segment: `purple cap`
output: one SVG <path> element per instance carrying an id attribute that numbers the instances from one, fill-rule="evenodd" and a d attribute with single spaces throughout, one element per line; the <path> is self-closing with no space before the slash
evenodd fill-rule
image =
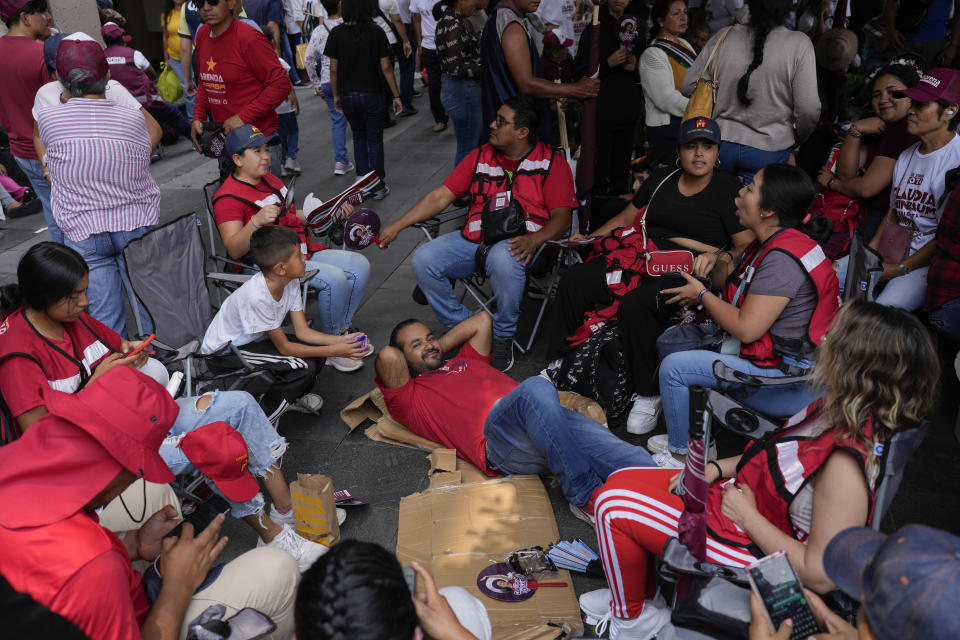
<path id="1" fill-rule="evenodd" d="M 107 22 L 102 26 L 101 33 L 104 39 L 119 40 L 128 43 L 132 41 L 132 37 L 128 35 L 124 28 L 113 22 Z"/>
<path id="2" fill-rule="evenodd" d="M 840 590 L 861 602 L 873 631 L 879 640 L 898 640 L 904 638 L 922 638 L 926 640 L 942 640 L 960 638 L 960 616 L 955 615 L 960 598 L 960 538 L 937 529 L 920 524 L 909 524 L 889 536 L 865 527 L 847 529 L 836 536 L 824 551 L 824 569 Z"/>
<path id="3" fill-rule="evenodd" d="M 70 71 L 79 68 L 89 71 L 92 75 L 86 82 L 96 82 L 107 76 L 109 68 L 102 46 L 84 33 L 78 32 L 64 38 L 60 43 L 57 49 L 56 60 L 56 69 L 58 77 L 62 80 L 66 80 Z"/>
<path id="4" fill-rule="evenodd" d="M 934 68 L 927 72 L 914 87 L 894 93 L 898 97 L 902 95 L 918 102 L 927 102 L 941 100 L 960 104 L 960 71 L 947 68 Z"/>
<path id="5" fill-rule="evenodd" d="M 29 0 L 0 0 L 0 18 L 5 22 L 9 20 L 14 16 L 26 5 Z"/>
<path id="6" fill-rule="evenodd" d="M 344 247 L 353 250 L 361 250 L 368 246 L 377 239 L 377 235 L 381 228 L 381 220 L 376 213 L 368 209 L 357 209 L 346 219 L 344 230 Z"/>

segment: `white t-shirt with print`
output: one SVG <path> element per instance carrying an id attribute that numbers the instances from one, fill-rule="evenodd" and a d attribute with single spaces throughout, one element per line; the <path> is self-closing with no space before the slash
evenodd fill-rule
<path id="1" fill-rule="evenodd" d="M 32 110 L 33 118 L 37 120 L 37 113 L 40 108 L 61 104 L 60 97 L 64 90 L 63 86 L 57 79 L 43 85 L 37 92 Z M 108 80 L 105 92 L 106 99 L 111 100 L 117 104 L 139 110 L 142 106 L 130 92 L 118 82 L 114 80 Z"/>
<path id="2" fill-rule="evenodd" d="M 410 5 L 410 12 L 421 15 L 421 32 L 422 40 L 421 45 L 423 49 L 436 50 L 435 39 L 436 22 L 432 12 L 433 7 L 436 3 L 436 0 L 411 0 Z"/>
<path id="3" fill-rule="evenodd" d="M 919 151 L 920 142 L 914 144 L 901 153 L 895 164 L 891 192 L 891 207 L 896 211 L 899 224 L 913 228 L 913 236 L 910 247 L 909 255 L 913 254 L 934 238 L 940 220 L 943 214 L 943 205 L 938 203 L 945 189 L 945 172 L 960 166 L 960 137 L 955 136 L 948 144 L 931 153 L 923 154 Z"/>
<path id="4" fill-rule="evenodd" d="M 260 340 L 267 332 L 281 327 L 288 312 L 303 311 L 300 281 L 295 279 L 287 284 L 279 301 L 275 300 L 269 290 L 263 273 L 258 272 L 225 300 L 205 333 L 201 347 L 201 353 L 207 354 L 216 353 L 222 349 L 231 341 L 236 347 Z"/>

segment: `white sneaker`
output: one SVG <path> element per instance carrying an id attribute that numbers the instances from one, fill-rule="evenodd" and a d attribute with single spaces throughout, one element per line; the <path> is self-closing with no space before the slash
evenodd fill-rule
<path id="1" fill-rule="evenodd" d="M 670 451 L 664 451 L 653 455 L 653 460 L 659 467 L 664 468 L 681 469 L 685 468 L 685 463 L 676 459 Z"/>
<path id="2" fill-rule="evenodd" d="M 604 631 L 609 630 L 608 636 L 609 640 L 650 640 L 670 621 L 670 611 L 659 592 L 654 599 L 645 601 L 641 614 L 635 618 L 627 619 L 615 617 L 611 609 L 607 611 L 596 626 L 596 633 L 598 637 L 602 635 Z"/>
<path id="3" fill-rule="evenodd" d="M 307 393 L 299 398 L 292 407 L 292 409 L 309 413 L 317 413 L 323 406 L 323 400 L 320 395 L 313 393 Z"/>
<path id="4" fill-rule="evenodd" d="M 645 446 L 650 453 L 655 454 L 663 452 L 668 450 L 669 435 L 665 434 L 660 434 L 649 437 Z M 715 442 L 712 442 L 708 454 L 708 459 L 712 460 L 716 460 L 718 456 Z"/>
<path id="5" fill-rule="evenodd" d="M 610 589 L 600 589 L 583 593 L 579 598 L 579 606 L 584 615 L 584 621 L 587 626 L 596 626 L 610 609 L 611 597 L 611 593 Z"/>
<path id="6" fill-rule="evenodd" d="M 311 567 L 315 561 L 329 550 L 327 546 L 311 541 L 297 534 L 292 525 L 285 524 L 279 534 L 270 543 L 265 543 L 261 538 L 257 543 L 257 547 L 267 546 L 280 549 L 290 554 L 297 562 L 298 570 L 302 573 Z"/>
<path id="7" fill-rule="evenodd" d="M 272 521 L 282 526 L 285 525 L 289 525 L 294 526 L 294 511 L 292 507 L 290 509 L 287 513 L 281 514 L 276 508 L 274 504 L 271 504 L 269 512 L 269 516 Z"/>
<path id="8" fill-rule="evenodd" d="M 363 361 L 361 360 L 344 357 L 327 357 L 325 363 L 327 365 L 332 366 L 337 370 L 343 372 L 351 372 L 363 367 Z"/>
<path id="9" fill-rule="evenodd" d="M 287 158 L 283 168 L 294 174 L 299 174 L 302 172 L 302 168 L 299 162 L 294 158 Z"/>
<path id="10" fill-rule="evenodd" d="M 627 432 L 636 435 L 643 435 L 655 429 L 657 425 L 658 418 L 662 410 L 660 396 L 646 397 L 641 396 L 635 400 L 632 407 L 627 420 Z"/>

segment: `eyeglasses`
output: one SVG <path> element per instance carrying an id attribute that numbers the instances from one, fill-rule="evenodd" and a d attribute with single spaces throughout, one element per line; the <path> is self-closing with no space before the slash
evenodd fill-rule
<path id="1" fill-rule="evenodd" d="M 495 120 L 497 127 L 501 127 L 507 125 L 515 125 L 515 122 L 505 120 L 502 116 L 498 115 Z"/>

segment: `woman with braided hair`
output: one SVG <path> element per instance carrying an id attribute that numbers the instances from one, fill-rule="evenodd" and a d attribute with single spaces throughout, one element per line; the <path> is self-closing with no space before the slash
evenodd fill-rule
<path id="1" fill-rule="evenodd" d="M 295 637 L 300 640 L 422 640 L 425 633 L 436 640 L 491 640 L 492 634 L 491 625 L 483 604 L 461 587 L 448 587 L 438 590 L 431 574 L 415 561 L 411 567 L 419 576 L 423 587 L 412 597 L 400 565 L 395 556 L 379 545 L 355 540 L 346 540 L 334 546 L 302 576 L 295 603 Z"/>
<path id="2" fill-rule="evenodd" d="M 746 25 L 735 25 L 714 35 L 685 75 L 680 91 L 690 96 L 700 78 L 714 77 L 713 63 L 717 65 L 718 87 L 713 116 L 723 132 L 720 160 L 722 170 L 738 173 L 748 184 L 758 171 L 766 165 L 788 161 L 791 148 L 801 143 L 813 132 L 820 115 L 814 48 L 806 34 L 788 30 L 782 25 L 794 3 L 790 0 L 767 0 L 750 4 L 750 22 Z M 709 69 L 705 68 L 711 53 L 719 44 L 720 50 Z"/>

